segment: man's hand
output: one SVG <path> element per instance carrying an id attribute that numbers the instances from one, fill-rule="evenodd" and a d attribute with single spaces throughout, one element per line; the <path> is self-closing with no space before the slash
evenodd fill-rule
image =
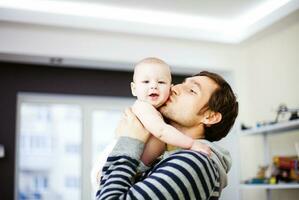
<path id="1" fill-rule="evenodd" d="M 127 108 L 125 111 L 124 115 L 120 122 L 119 122 L 118 126 L 116 130 L 116 135 L 119 136 L 125 136 L 140 140 L 141 141 L 145 143 L 147 140 L 150 134 L 143 126 L 136 116 L 134 114 L 131 109 L 132 108 Z"/>

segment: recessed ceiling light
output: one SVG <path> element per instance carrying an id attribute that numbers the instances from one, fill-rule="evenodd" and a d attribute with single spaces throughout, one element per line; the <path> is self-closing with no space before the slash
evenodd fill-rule
<path id="1" fill-rule="evenodd" d="M 223 20 L 215 18 L 210 18 L 192 15 L 186 15 L 167 12 L 148 10 L 134 9 L 102 5 L 99 3 L 79 2 L 48 0 L 0 0 L 0 8 L 6 8 L 29 11 L 70 16 L 75 16 L 85 18 L 99 19 L 103 20 L 104 19 L 111 20 L 115 22 L 131 22 L 146 25 L 154 26 L 176 28 L 174 29 L 182 30 L 186 29 L 192 31 L 196 34 L 201 31 L 206 31 L 207 35 L 212 32 L 216 33 L 220 33 L 224 36 L 239 37 L 248 27 L 262 19 L 276 10 L 290 2 L 292 0 L 269 0 L 260 4 L 260 5 L 244 14 L 234 20 Z"/>

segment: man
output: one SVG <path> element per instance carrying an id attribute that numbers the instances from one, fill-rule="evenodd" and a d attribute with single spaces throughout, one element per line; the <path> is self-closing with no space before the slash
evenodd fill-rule
<path id="1" fill-rule="evenodd" d="M 140 157 L 143 151 L 144 145 L 148 138 L 149 134 L 129 108 L 125 111 L 125 115 L 117 128 L 117 132 L 121 135 L 114 149 L 109 156 L 102 172 L 102 176 L 99 189 L 96 195 L 97 199 L 181 199 L 218 199 L 222 190 L 226 185 L 226 174 L 230 168 L 231 162 L 228 152 L 210 142 L 217 141 L 226 136 L 234 123 L 238 113 L 238 103 L 234 94 L 228 83 L 216 74 L 204 71 L 192 77 L 187 78 L 182 84 L 175 85 L 171 89 L 171 94 L 167 102 L 160 109 L 160 111 L 170 124 L 175 127 L 180 131 L 195 139 L 199 139 L 209 145 L 212 151 L 211 157 L 201 153 L 189 150 L 178 150 L 165 153 L 161 160 L 152 165 L 147 171 L 138 177 L 137 168 L 140 163 Z"/>

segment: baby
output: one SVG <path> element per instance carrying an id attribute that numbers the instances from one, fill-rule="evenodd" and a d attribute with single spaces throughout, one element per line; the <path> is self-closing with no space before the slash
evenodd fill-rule
<path id="1" fill-rule="evenodd" d="M 170 94 L 171 82 L 171 76 L 170 67 L 163 61 L 157 58 L 145 58 L 136 64 L 134 71 L 133 82 L 131 82 L 131 89 L 133 96 L 137 96 L 137 99 L 132 107 L 132 110 L 137 117 L 148 131 L 152 134 L 149 138 L 145 145 L 144 151 L 141 157 L 141 161 L 147 166 L 148 166 L 167 149 L 165 144 L 186 149 L 189 149 L 202 152 L 206 154 L 210 155 L 211 151 L 209 147 L 204 143 L 196 142 L 190 137 L 179 131 L 175 128 L 164 122 L 162 115 L 156 110 L 166 102 Z M 101 170 L 109 154 L 116 142 L 115 141 L 102 153 L 100 163 L 98 163 L 92 171 L 92 175 L 93 186 L 99 182 Z M 94 178 L 96 175 L 96 181 Z"/>
<path id="2" fill-rule="evenodd" d="M 210 154 L 210 150 L 208 146 L 202 143 L 195 143 L 192 138 L 182 133 L 172 126 L 164 122 L 162 115 L 156 110 L 166 102 L 170 93 L 171 81 L 171 76 L 170 67 L 163 61 L 157 58 L 145 58 L 135 65 L 133 80 L 131 84 L 132 95 L 138 97 L 131 109 L 144 126 L 152 135 L 147 142 L 144 151 L 142 155 L 141 160 L 145 165 L 149 165 L 165 151 L 165 143 L 172 146 L 195 150 L 196 151 L 200 151 L 207 154 Z"/>

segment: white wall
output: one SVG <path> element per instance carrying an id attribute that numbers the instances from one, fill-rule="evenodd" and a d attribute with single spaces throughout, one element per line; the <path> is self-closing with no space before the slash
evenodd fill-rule
<path id="1" fill-rule="evenodd" d="M 245 81 L 238 79 L 240 84 L 245 84 L 246 90 L 246 96 L 241 96 L 247 98 L 240 106 L 248 113 L 243 113 L 244 117 L 239 120 L 248 124 L 252 125 L 259 121 L 270 121 L 275 119 L 275 109 L 282 103 L 286 103 L 289 108 L 299 108 L 299 86 L 298 82 L 299 74 L 299 37 L 299 17 L 298 12 L 291 17 L 295 17 L 297 23 L 291 23 L 287 26 L 283 26 L 279 25 L 280 29 L 275 28 L 275 31 L 270 31 L 266 34 L 256 38 L 242 45 L 245 56 L 243 62 L 246 69 L 247 76 Z M 263 155 L 262 150 L 263 144 L 260 136 L 247 136 L 241 138 L 240 142 L 242 159 L 241 158 L 242 168 L 242 179 L 254 176 L 257 171 L 257 166 L 263 164 Z M 295 141 L 299 142 L 299 131 L 294 131 L 289 133 L 274 135 L 269 138 L 270 144 L 270 158 L 274 155 L 296 155 L 294 144 Z M 299 190 L 275 191 L 272 193 L 273 199 L 298 199 L 299 191 Z M 265 199 L 265 192 L 251 190 L 243 193 L 243 199 Z M 289 21 L 284 20 L 286 24 Z"/>

